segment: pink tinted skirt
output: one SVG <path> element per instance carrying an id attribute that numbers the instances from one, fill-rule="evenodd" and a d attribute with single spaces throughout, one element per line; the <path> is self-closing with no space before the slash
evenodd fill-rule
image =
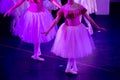
<path id="1" fill-rule="evenodd" d="M 49 36 L 46 36 L 43 34 L 40 33 L 47 31 L 51 24 L 53 20 L 53 18 L 50 12 L 45 9 L 45 11 L 39 12 L 32 12 L 28 10 L 27 10 L 22 14 L 15 27 L 13 34 L 20 37 L 22 41 L 30 43 L 34 43 L 38 42 L 42 43 L 40 42 L 45 42 L 49 41 L 54 38 L 57 30 L 57 26 L 53 29 L 52 30 L 48 35 Z"/>
<path id="2" fill-rule="evenodd" d="M 95 48 L 93 41 L 89 33 L 88 32 L 88 31 L 84 25 L 82 24 L 81 24 L 77 26 L 68 26 L 64 24 L 66 23 L 63 23 L 60 27 L 57 33 L 56 38 L 54 44 L 52 48 L 52 52 L 56 55 L 64 58 L 77 58 L 87 56 L 92 53 L 92 52 Z"/>

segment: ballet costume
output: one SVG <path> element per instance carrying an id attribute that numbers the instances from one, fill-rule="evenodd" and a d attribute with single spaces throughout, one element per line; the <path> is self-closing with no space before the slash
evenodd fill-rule
<path id="1" fill-rule="evenodd" d="M 51 51 L 56 55 L 61 57 L 64 58 L 68 58 L 68 61 L 67 66 L 65 72 L 71 72 L 73 74 L 77 74 L 77 68 L 75 59 L 78 58 L 90 55 L 95 48 L 95 46 L 90 34 L 89 33 L 85 26 L 85 24 L 84 26 L 81 22 L 79 25 L 72 26 L 68 25 L 66 22 L 62 24 L 58 30 L 56 36 L 53 46 Z M 81 8 L 77 10 L 73 10 L 72 13 L 70 12 L 68 12 L 68 17 L 70 17 L 73 15 L 71 14 L 77 15 L 78 15 L 77 17 L 79 17 L 79 14 L 78 16 L 79 11 L 80 13 L 83 12 L 83 13 L 87 10 L 82 10 L 82 6 Z M 62 9 L 62 7 L 58 12 L 58 14 L 61 13 Z M 66 12 L 68 11 L 63 11 Z"/>
<path id="2" fill-rule="evenodd" d="M 41 33 L 47 30 L 52 22 L 53 21 L 53 17 L 52 16 L 49 12 L 48 10 L 44 9 L 44 11 L 42 12 L 32 12 L 28 10 L 27 10 L 23 13 L 18 21 L 17 25 L 15 27 L 14 31 L 14 35 L 15 35 L 19 36 L 22 40 L 28 43 L 43 42 L 47 42 L 54 38 L 57 30 L 56 26 L 53 30 L 52 30 L 48 36 L 45 36 L 42 34 Z"/>
<path id="3" fill-rule="evenodd" d="M 54 54 L 63 58 L 67 58 L 69 59 L 66 70 L 65 71 L 65 72 L 69 72 L 70 65 L 73 66 L 71 65 L 75 65 L 75 70 L 76 68 L 75 72 L 76 70 L 77 72 L 76 63 L 77 62 L 73 61 L 74 59 L 90 55 L 95 47 L 93 41 L 91 37 L 86 29 L 86 27 L 81 23 L 80 25 L 76 26 L 67 26 L 65 23 L 61 25 L 57 33 L 56 38 L 54 44 L 52 48 L 52 51 Z M 76 75 L 76 72 L 75 73 Z"/>
<path id="4" fill-rule="evenodd" d="M 33 43 L 34 45 L 34 55 L 30 57 L 32 57 L 34 59 L 38 60 L 42 61 L 40 60 L 44 61 L 44 59 L 38 57 L 41 55 L 40 46 L 41 43 L 50 41 L 51 40 L 54 38 L 57 30 L 57 26 L 52 30 L 48 36 L 43 35 L 42 32 L 48 31 L 47 30 L 52 22 L 53 20 L 53 18 L 51 14 L 46 8 L 42 7 L 42 11 L 38 12 L 35 12 L 31 11 L 28 9 L 25 11 L 23 13 L 20 17 L 14 29 L 13 35 L 14 34 L 15 36 L 19 36 L 22 41 L 29 43 Z M 32 3 L 30 4 L 36 5 L 36 3 Z"/>

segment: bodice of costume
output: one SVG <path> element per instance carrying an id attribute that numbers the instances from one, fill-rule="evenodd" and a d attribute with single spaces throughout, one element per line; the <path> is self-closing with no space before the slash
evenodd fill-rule
<path id="1" fill-rule="evenodd" d="M 83 6 L 79 5 L 76 4 L 76 5 L 72 7 L 70 6 L 66 6 L 68 5 L 63 6 L 58 12 L 57 14 L 58 14 L 65 17 L 66 19 L 69 18 L 74 18 L 79 16 L 83 14 L 87 11 Z"/>
<path id="2" fill-rule="evenodd" d="M 42 4 L 44 8 L 45 8 L 50 11 L 53 10 L 55 10 L 59 8 L 53 4 L 50 0 L 29 0 L 29 2 L 33 2 L 38 3 L 38 2 Z M 61 4 L 61 0 L 54 0 L 59 4 Z"/>
<path id="3" fill-rule="evenodd" d="M 28 0 L 29 4 L 29 6 L 28 10 L 32 11 L 33 12 L 37 12 L 44 11 L 43 1 L 45 0 Z"/>
<path id="4" fill-rule="evenodd" d="M 42 1 L 44 0 L 28 0 L 28 1 L 37 3 Z"/>
<path id="5" fill-rule="evenodd" d="M 79 19 L 80 16 L 86 13 L 87 10 L 82 6 L 77 4 L 74 4 L 76 5 L 71 7 L 70 5 L 66 5 L 61 8 L 58 12 L 57 15 L 62 16 L 64 16 L 66 19 L 65 23 L 68 25 L 75 26 L 75 25 L 79 25 L 80 24 Z"/>

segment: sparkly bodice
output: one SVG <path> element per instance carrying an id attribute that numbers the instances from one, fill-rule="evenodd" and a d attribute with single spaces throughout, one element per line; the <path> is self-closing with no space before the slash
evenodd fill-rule
<path id="1" fill-rule="evenodd" d="M 70 6 L 72 5 L 65 5 L 58 11 L 57 15 L 62 16 L 64 16 L 66 19 L 65 23 L 68 25 L 74 26 L 75 25 L 79 25 L 80 24 L 79 17 L 84 14 L 85 14 L 87 10 L 81 5 L 75 3 L 75 5 Z"/>
<path id="2" fill-rule="evenodd" d="M 83 14 L 87 11 L 83 6 L 76 4 L 71 6 L 69 5 L 65 5 L 59 10 L 57 14 L 59 14 L 65 17 L 66 18 L 74 18 L 79 16 Z"/>

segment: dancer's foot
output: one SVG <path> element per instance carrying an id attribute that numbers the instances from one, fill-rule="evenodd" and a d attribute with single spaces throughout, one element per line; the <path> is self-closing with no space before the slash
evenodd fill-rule
<path id="1" fill-rule="evenodd" d="M 69 73 L 74 74 L 76 75 L 77 73 L 78 72 L 72 69 L 67 69 L 66 68 L 65 73 Z"/>
<path id="2" fill-rule="evenodd" d="M 78 70 L 77 67 L 68 67 L 67 69 L 66 67 L 65 73 L 77 74 Z"/>
<path id="3" fill-rule="evenodd" d="M 37 57 L 33 55 L 34 56 L 31 56 L 32 59 L 40 61 L 45 61 L 45 59 L 37 56 Z"/>
<path id="4" fill-rule="evenodd" d="M 40 56 L 41 54 L 41 52 L 39 52 L 38 51 L 37 56 Z"/>
<path id="5" fill-rule="evenodd" d="M 76 76 L 77 72 L 77 71 L 73 69 L 71 69 L 70 72 L 71 74 L 75 74 Z"/>
<path id="6" fill-rule="evenodd" d="M 67 68 L 65 71 L 65 73 L 70 73 L 71 69 L 72 68 Z"/>
<path id="7" fill-rule="evenodd" d="M 72 69 L 73 70 L 77 72 L 78 70 L 77 66 L 73 66 Z"/>

